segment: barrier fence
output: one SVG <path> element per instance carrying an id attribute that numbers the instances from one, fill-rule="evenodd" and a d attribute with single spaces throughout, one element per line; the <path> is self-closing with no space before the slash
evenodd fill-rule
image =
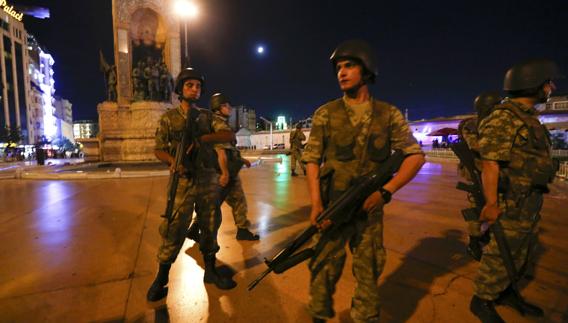
<path id="1" fill-rule="evenodd" d="M 562 162 L 556 175 L 562 179 L 564 180 L 568 179 L 568 162 Z"/>
<path id="2" fill-rule="evenodd" d="M 424 151 L 427 156 L 430 157 L 450 159 L 458 160 L 456 156 L 451 149 L 439 148 L 433 149 Z M 568 180 L 568 162 L 562 162 L 556 176 L 564 180 Z M 568 157 L 568 150 L 552 150 L 552 157 L 559 158 Z"/>

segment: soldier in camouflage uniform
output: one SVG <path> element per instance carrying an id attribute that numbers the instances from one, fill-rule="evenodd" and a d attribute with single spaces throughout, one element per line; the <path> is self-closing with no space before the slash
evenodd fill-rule
<path id="1" fill-rule="evenodd" d="M 219 209 L 223 201 L 224 201 L 231 207 L 235 224 L 238 228 L 236 236 L 237 240 L 248 240 L 252 241 L 259 240 L 259 236 L 253 233 L 249 230 L 250 222 L 247 218 L 247 203 L 240 178 L 238 173 L 244 164 L 247 168 L 251 165 L 249 161 L 241 157 L 240 153 L 236 147 L 236 142 L 230 143 L 221 143 L 214 146 L 217 153 L 221 173 L 219 177 L 219 183 L 221 190 L 219 203 Z M 214 132 L 223 131 L 231 131 L 228 121 L 231 111 L 231 106 L 226 96 L 220 93 L 216 93 L 211 97 L 210 104 L 210 108 L 213 112 L 212 128 Z"/>
<path id="2" fill-rule="evenodd" d="M 328 204 L 349 188 L 353 179 L 379 168 L 382 162 L 390 156 L 392 149 L 402 150 L 406 157 L 399 171 L 386 185 L 370 195 L 362 205 L 357 219 L 344 227 L 334 236 L 322 240 L 319 234 L 315 236 L 316 254 L 309 263 L 311 274 L 309 311 L 315 322 L 322 322 L 334 316 L 333 297 L 335 286 L 341 275 L 346 256 L 345 245 L 348 244 L 353 256 L 353 271 L 357 284 L 352 301 L 351 316 L 355 322 L 379 322 L 379 309 L 378 280 L 383 268 L 386 257 L 383 241 L 383 205 L 390 201 L 391 195 L 411 180 L 424 163 L 424 155 L 412 134 L 404 117 L 396 107 L 370 97 L 368 85 L 373 83 L 377 74 L 373 53 L 368 43 L 360 40 L 351 40 L 340 44 L 330 59 L 344 96 L 325 104 L 316 110 L 313 116 L 313 127 L 302 159 L 307 165 L 307 176 L 312 205 L 310 217 L 311 223 L 324 229 L 329 223 L 317 224 L 316 218 Z M 324 182 L 329 184 L 328 189 L 319 188 Z"/>
<path id="3" fill-rule="evenodd" d="M 543 199 L 543 194 L 548 192 L 547 184 L 554 178 L 555 172 L 550 150 L 550 140 L 548 131 L 540 122 L 534 104 L 546 102 L 555 87 L 553 80 L 559 77 L 558 67 L 554 62 L 547 60 L 532 60 L 514 66 L 505 74 L 504 89 L 507 93 L 507 97 L 502 104 L 495 106 L 493 112 L 479 124 L 479 152 L 483 163 L 482 179 L 486 204 L 482 211 L 480 219 L 492 223 L 499 217 L 517 269 L 521 275 L 536 245 L 536 235 Z M 470 306 L 471 311 L 484 322 L 503 322 L 494 307 L 495 303 L 510 306 L 522 313 L 542 317 L 544 312 L 537 306 L 525 302 L 511 289 L 511 283 L 493 236 L 490 243 L 485 247 L 475 282 L 474 294 Z M 498 186 L 499 181 L 507 184 Z"/>
<path id="4" fill-rule="evenodd" d="M 164 219 L 159 229 L 163 241 L 158 251 L 159 271 L 147 294 L 147 300 L 154 301 L 161 299 L 167 295 L 167 286 L 170 267 L 175 260 L 185 240 L 185 234 L 195 208 L 197 212 L 201 233 L 200 248 L 205 260 L 205 268 L 204 283 L 214 283 L 218 288 L 227 289 L 233 288 L 236 284 L 230 278 L 221 276 L 215 269 L 215 255 L 219 248 L 216 237 L 220 222 L 220 215 L 216 213 L 217 183 L 212 181 L 210 175 L 215 173 L 215 169 L 204 167 L 207 162 L 204 158 L 204 148 L 210 143 L 231 141 L 234 137 L 233 133 L 221 132 L 215 135 L 208 132 L 211 118 L 209 111 L 196 107 L 195 102 L 199 99 L 204 81 L 204 77 L 192 68 L 186 68 L 177 76 L 175 92 L 180 96 L 180 106 L 164 113 L 160 119 L 156 135 L 156 141 L 155 154 L 158 159 L 168 164 L 173 172 L 179 172 L 181 176 L 177 187 L 172 220 Z M 190 152 L 183 160 L 183 164 L 174 170 L 176 150 L 182 138 L 188 115 L 193 120 L 190 146 L 184 149 Z"/>
<path id="5" fill-rule="evenodd" d="M 305 166 L 301 161 L 302 147 L 302 143 L 306 138 L 302 130 L 301 124 L 298 123 L 295 130 L 290 133 L 290 142 L 291 164 L 291 176 L 297 176 L 296 169 L 296 165 L 298 162 L 305 176 L 306 174 L 306 170 Z"/>
<path id="6" fill-rule="evenodd" d="M 478 133 L 477 129 L 481 120 L 488 116 L 494 106 L 499 103 L 502 99 L 498 92 L 485 92 L 477 96 L 474 102 L 474 108 L 477 113 L 477 117 L 465 118 L 458 126 L 458 133 L 460 140 L 465 141 L 470 150 L 472 150 L 476 156 L 479 156 L 478 149 Z M 468 227 L 469 239 L 469 243 L 467 247 L 468 254 L 477 261 L 481 260 L 482 250 L 482 246 L 489 242 L 489 231 L 482 234 L 481 223 L 478 219 L 474 220 L 466 220 Z M 471 180 L 471 176 L 464 167 L 460 163 L 459 168 L 459 173 L 467 180 Z M 476 207 L 472 197 L 468 195 L 468 198 L 471 203 L 471 207 Z M 476 159 L 476 166 L 481 171 L 480 161 Z"/>

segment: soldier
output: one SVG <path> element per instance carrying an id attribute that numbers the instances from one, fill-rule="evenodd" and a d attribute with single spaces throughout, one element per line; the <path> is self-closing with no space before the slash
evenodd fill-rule
<path id="1" fill-rule="evenodd" d="M 302 128 L 300 123 L 298 123 L 295 130 L 290 133 L 290 142 L 291 164 L 291 176 L 297 176 L 296 169 L 296 165 L 298 162 L 305 176 L 306 174 L 306 170 L 305 165 L 301 162 L 302 146 L 302 142 L 306 140 L 304 133 L 302 132 Z"/>
<path id="2" fill-rule="evenodd" d="M 507 71 L 504 80 L 504 86 L 507 96 L 503 103 L 494 107 L 493 112 L 479 124 L 479 151 L 482 161 L 482 179 L 486 204 L 482 210 L 480 219 L 492 223 L 499 217 L 517 269 L 525 268 L 536 245 L 536 235 L 543 199 L 543 194 L 548 192 L 547 184 L 555 177 L 555 171 L 550 152 L 550 140 L 548 130 L 540 123 L 534 106 L 538 103 L 545 103 L 555 88 L 553 81 L 559 77 L 558 66 L 550 60 L 531 60 L 516 65 Z M 474 294 L 469 309 L 483 322 L 503 322 L 494 307 L 495 303 L 510 306 L 522 313 L 542 317 L 543 310 L 534 305 L 524 302 L 513 289 L 508 275 L 494 238 L 484 249 L 477 275 L 474 281 Z M 498 181 L 505 184 L 498 190 Z"/>
<path id="3" fill-rule="evenodd" d="M 248 240 L 252 241 L 259 240 L 259 236 L 249 231 L 250 222 L 247 218 L 247 204 L 241 181 L 238 174 L 243 164 L 250 168 L 250 162 L 242 157 L 236 147 L 236 142 L 231 143 L 216 144 L 215 149 L 217 153 L 221 174 L 219 178 L 219 185 L 223 188 L 221 191 L 221 197 L 219 203 L 219 208 L 224 200 L 231 208 L 235 224 L 238 228 L 236 238 L 238 240 Z M 210 104 L 210 108 L 213 112 L 212 128 L 214 132 L 223 131 L 231 131 L 228 121 L 231 111 L 231 107 L 228 98 L 224 95 L 220 93 L 216 93 L 211 97 Z"/>
<path id="4" fill-rule="evenodd" d="M 477 129 L 480 121 L 490 114 L 492 108 L 502 100 L 501 95 L 497 92 L 484 92 L 475 98 L 474 103 L 474 108 L 477 113 L 477 117 L 466 118 L 458 125 L 458 133 L 460 140 L 465 141 L 468 147 L 478 156 L 478 133 Z M 479 220 L 466 220 L 468 225 L 469 239 L 469 243 L 467 247 L 468 254 L 477 261 L 481 260 L 482 250 L 482 245 L 488 244 L 489 238 L 488 231 L 482 234 L 481 223 Z M 471 178 L 470 174 L 464 169 L 462 165 L 459 165 L 459 172 L 465 179 L 470 180 Z M 482 169 L 478 162 L 478 169 Z M 471 196 L 468 200 L 472 201 Z"/>
<path id="5" fill-rule="evenodd" d="M 229 278 L 224 277 L 217 272 L 215 266 L 215 255 L 219 248 L 216 238 L 220 222 L 219 216 L 216 212 L 215 203 L 217 201 L 216 186 L 210 175 L 215 173 L 215 169 L 210 167 L 204 167 L 209 161 L 204 159 L 201 147 L 207 146 L 208 142 L 227 142 L 234 139 L 234 134 L 225 131 L 214 134 L 207 134 L 207 129 L 210 125 L 210 115 L 209 111 L 196 107 L 195 102 L 199 99 L 204 81 L 204 77 L 192 68 L 186 68 L 179 73 L 176 82 L 175 93 L 179 95 L 180 105 L 175 109 L 171 109 L 164 113 L 160 119 L 156 135 L 156 143 L 155 154 L 158 159 L 173 167 L 175 160 L 176 148 L 181 140 L 188 115 L 193 120 L 192 131 L 192 145 L 186 149 L 192 152 L 177 169 L 170 168 L 171 172 L 178 171 L 181 175 L 175 197 L 173 218 L 169 221 L 165 218 L 159 229 L 163 241 L 158 252 L 159 270 L 157 276 L 148 291 L 147 296 L 148 301 L 155 301 L 167 296 L 167 286 L 170 267 L 175 260 L 185 240 L 185 234 L 190 222 L 194 209 L 196 209 L 201 231 L 200 242 L 200 249 L 204 257 L 205 266 L 204 283 L 214 283 L 219 289 L 231 289 L 237 284 Z M 198 153 L 194 152 L 199 144 Z"/>
<path id="6" fill-rule="evenodd" d="M 317 225 L 316 218 L 323 210 L 329 200 L 333 200 L 350 187 L 353 179 L 380 167 L 382 162 L 390 156 L 392 149 L 402 150 L 406 156 L 400 170 L 386 185 L 370 195 L 362 205 L 360 214 L 355 221 L 324 241 L 319 239 L 322 235 L 316 235 L 316 254 L 309 263 L 311 274 L 309 311 L 315 322 L 322 322 L 334 316 L 332 297 L 341 274 L 346 256 L 345 246 L 348 242 L 353 258 L 353 271 L 357 284 L 352 301 L 351 316 L 355 322 L 379 322 L 379 297 L 378 280 L 386 259 L 382 236 L 383 205 L 390 201 L 392 195 L 412 179 L 424 163 L 424 155 L 409 129 L 404 117 L 396 107 L 371 97 L 368 86 L 374 82 L 377 75 L 374 55 L 368 43 L 360 40 L 350 40 L 339 45 L 330 58 L 337 79 L 344 96 L 325 104 L 316 110 L 313 116 L 313 127 L 302 160 L 307 163 L 307 176 L 312 205 L 310 217 L 312 224 Z M 328 189 L 320 189 L 320 183 L 331 183 Z M 319 227 L 326 227 L 329 223 L 322 223 Z"/>

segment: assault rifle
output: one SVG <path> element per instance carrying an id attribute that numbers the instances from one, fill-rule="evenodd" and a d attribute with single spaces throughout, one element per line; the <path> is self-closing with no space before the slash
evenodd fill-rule
<path id="1" fill-rule="evenodd" d="M 330 220 L 331 225 L 325 229 L 324 235 L 329 233 L 334 230 L 340 228 L 345 224 L 351 221 L 357 213 L 353 211 L 359 209 L 367 197 L 387 183 L 398 170 L 404 158 L 402 151 L 397 150 L 384 162 L 378 170 L 360 178 L 347 190 L 337 199 L 330 204 L 317 218 L 317 223 L 321 223 L 326 220 Z M 314 248 L 307 248 L 298 252 L 298 251 L 312 236 L 318 232 L 318 228 L 314 225 L 310 225 L 307 229 L 270 260 L 265 259 L 265 263 L 268 267 L 261 275 L 248 285 L 248 291 L 252 290 L 256 285 L 270 273 L 273 272 L 280 274 L 292 267 L 314 256 L 315 252 Z"/>
<path id="2" fill-rule="evenodd" d="M 479 219 L 482 210 L 485 204 L 485 195 L 484 197 L 480 171 L 475 167 L 475 155 L 470 149 L 465 141 L 461 141 L 451 145 L 451 148 L 462 164 L 465 169 L 470 173 L 472 184 L 467 184 L 459 181 L 456 188 L 463 191 L 470 193 L 474 201 L 476 206 L 471 208 L 463 209 L 462 214 L 466 220 L 471 219 Z M 520 278 L 513 259 L 509 245 L 506 239 L 502 225 L 498 218 L 489 228 L 493 234 L 499 250 L 501 257 L 509 278 L 513 292 L 523 303 L 524 301 L 518 289 L 517 282 Z M 519 307 L 519 311 L 524 315 L 523 309 Z"/>
<path id="3" fill-rule="evenodd" d="M 187 156 L 189 147 L 192 142 L 192 119 L 193 121 L 192 112 L 195 110 L 192 108 L 187 111 L 186 123 L 184 128 L 181 142 L 178 145 L 176 149 L 176 154 L 174 163 L 173 168 L 175 171 L 170 175 L 169 179 L 166 209 L 164 215 L 164 216 L 168 221 L 168 225 L 171 221 L 173 216 L 174 210 L 174 204 L 180 175 L 178 171 L 178 167 L 183 164 L 184 160 Z M 168 227 L 169 230 L 169 224 Z"/>

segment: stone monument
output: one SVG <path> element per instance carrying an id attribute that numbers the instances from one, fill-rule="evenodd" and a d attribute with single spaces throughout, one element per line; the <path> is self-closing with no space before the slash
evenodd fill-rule
<path id="1" fill-rule="evenodd" d="M 172 75 L 177 75 L 181 67 L 180 36 L 179 20 L 173 13 L 173 0 L 113 0 L 114 65 L 116 81 L 109 90 L 108 100 L 97 106 L 99 117 L 99 139 L 100 159 L 104 161 L 131 161 L 154 160 L 154 138 L 159 118 L 167 109 L 172 108 Z"/>

